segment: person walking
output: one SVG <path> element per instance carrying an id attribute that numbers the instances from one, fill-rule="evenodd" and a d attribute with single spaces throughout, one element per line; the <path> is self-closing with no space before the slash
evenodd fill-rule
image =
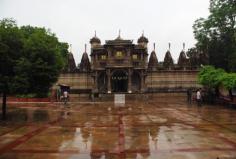
<path id="1" fill-rule="evenodd" d="M 187 91 L 187 100 L 188 104 L 191 104 L 192 102 L 192 91 L 190 87 Z"/>
<path id="2" fill-rule="evenodd" d="M 59 88 L 57 88 L 57 102 L 59 102 L 61 98 L 61 89 Z"/>
<path id="3" fill-rule="evenodd" d="M 63 92 L 64 105 L 66 105 L 68 101 L 68 92 L 66 91 Z"/>
<path id="4" fill-rule="evenodd" d="M 199 106 L 203 105 L 201 103 L 202 98 L 201 93 L 201 89 L 198 89 L 196 97 L 197 101 L 197 105 Z"/>

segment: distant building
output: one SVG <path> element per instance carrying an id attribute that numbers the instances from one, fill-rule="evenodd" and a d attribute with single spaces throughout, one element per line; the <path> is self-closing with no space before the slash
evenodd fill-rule
<path id="1" fill-rule="evenodd" d="M 190 60 L 186 56 L 184 49 L 181 52 L 177 64 L 174 63 L 171 54 L 170 49 L 167 51 L 163 62 L 158 62 L 157 56 L 155 50 L 155 45 L 148 61 L 148 47 L 147 49 L 148 39 L 143 35 L 138 39 L 136 44 L 131 40 L 122 39 L 120 35 L 115 40 L 108 40 L 102 45 L 100 40 L 96 35 L 90 40 L 91 48 L 90 58 L 89 59 L 86 49 L 82 56 L 81 62 L 77 68 L 71 51 L 68 56 L 68 65 L 62 73 L 57 83 L 58 84 L 65 84 L 71 86 L 71 92 L 75 94 L 81 94 L 96 93 L 100 94 L 113 93 L 136 93 L 175 92 L 184 91 L 190 87 L 198 87 L 196 76 L 198 72 L 198 66 L 194 66 L 190 64 Z"/>

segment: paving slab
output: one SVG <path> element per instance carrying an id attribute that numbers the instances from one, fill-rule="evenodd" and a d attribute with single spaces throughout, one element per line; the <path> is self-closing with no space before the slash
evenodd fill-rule
<path id="1" fill-rule="evenodd" d="M 118 105 L 111 102 L 101 102 L 99 103 L 87 102 L 68 103 L 66 106 L 61 103 L 12 103 L 8 105 L 8 120 L 0 122 L 0 159 L 43 159 L 67 159 L 79 158 L 84 159 L 186 159 L 217 159 L 236 159 L 236 109 L 229 108 L 218 105 L 204 105 L 198 108 L 195 103 L 188 105 L 185 98 L 173 97 L 166 97 L 162 96 L 161 98 L 151 99 L 144 101 L 135 100 L 129 101 L 122 105 Z"/>

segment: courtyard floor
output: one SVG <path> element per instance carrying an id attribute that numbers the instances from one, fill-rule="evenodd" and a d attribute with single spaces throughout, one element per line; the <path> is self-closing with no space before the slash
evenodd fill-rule
<path id="1" fill-rule="evenodd" d="M 158 159 L 217 159 L 236 159 L 236 109 L 232 109 L 215 105 L 215 106 L 204 105 L 198 108 L 195 104 L 187 105 L 184 97 L 161 97 L 154 100 L 138 101 L 134 100 L 123 105 L 115 105 L 111 102 L 102 103 L 69 103 L 65 109 L 63 104 L 57 103 L 39 104 L 41 103 L 20 103 L 10 104 L 8 108 L 8 120 L 4 122 L 0 122 L 0 159 L 68 159 L 127 159 L 139 158 Z"/>

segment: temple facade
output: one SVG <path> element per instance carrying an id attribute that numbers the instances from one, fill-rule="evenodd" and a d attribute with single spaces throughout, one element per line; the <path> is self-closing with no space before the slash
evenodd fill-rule
<path id="1" fill-rule="evenodd" d="M 94 94 L 129 93 L 134 93 L 177 92 L 184 91 L 188 88 L 195 88 L 199 86 L 197 83 L 197 76 L 199 65 L 202 64 L 200 56 L 194 56 L 195 59 L 188 59 L 183 49 L 180 53 L 177 63 L 175 63 L 171 55 L 170 48 L 165 54 L 164 61 L 159 62 L 155 50 L 155 44 L 149 57 L 147 44 L 150 41 L 143 35 L 139 38 L 136 43 L 131 40 L 122 39 L 120 35 L 113 40 L 108 40 L 102 45 L 100 39 L 96 35 L 90 39 L 91 48 L 90 57 L 85 48 L 80 64 L 77 67 L 71 51 L 68 56 L 68 65 L 61 74 L 57 84 L 62 84 L 70 86 L 71 90 L 71 94 Z M 192 65 L 191 61 L 198 61 L 197 64 Z"/>
<path id="2" fill-rule="evenodd" d="M 91 69 L 93 73 L 94 84 L 93 92 L 104 93 L 110 93 L 123 92 L 127 93 L 138 92 L 144 92 L 146 87 L 144 82 L 147 74 L 148 55 L 147 46 L 148 40 L 143 36 L 138 40 L 138 44 L 134 44 L 132 40 L 124 40 L 119 36 L 114 40 L 110 40 L 106 41 L 104 45 L 101 45 L 100 41 L 96 40 L 97 38 L 95 37 L 90 40 L 91 46 Z"/>

